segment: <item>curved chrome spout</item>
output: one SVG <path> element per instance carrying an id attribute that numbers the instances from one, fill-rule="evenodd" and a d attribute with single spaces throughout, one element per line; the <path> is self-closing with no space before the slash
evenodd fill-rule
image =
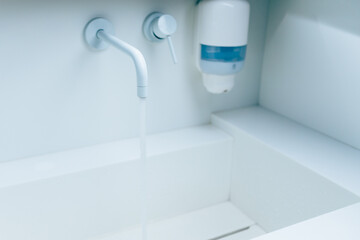
<path id="1" fill-rule="evenodd" d="M 107 42 L 113 46 L 124 52 L 129 55 L 132 59 L 134 63 L 136 69 L 137 77 L 137 94 L 139 98 L 146 98 L 147 96 L 148 77 L 147 68 L 146 62 L 142 54 L 138 49 L 123 41 L 110 34 L 107 33 L 103 30 L 99 30 L 97 33 L 97 37 Z"/>
<path id="2" fill-rule="evenodd" d="M 86 25 L 84 33 L 85 40 L 89 46 L 93 49 L 100 50 L 106 49 L 109 44 L 124 52 L 131 57 L 134 63 L 136 69 L 137 79 L 137 94 L 139 98 L 144 99 L 147 97 L 148 75 L 147 69 L 147 65 L 143 55 L 138 49 L 123 41 L 119 39 L 114 36 L 114 29 L 111 23 L 107 20 L 103 18 L 94 18 Z"/>

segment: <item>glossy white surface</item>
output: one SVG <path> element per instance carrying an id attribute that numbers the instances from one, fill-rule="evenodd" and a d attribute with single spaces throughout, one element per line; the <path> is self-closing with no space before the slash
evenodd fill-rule
<path id="1" fill-rule="evenodd" d="M 324 215 L 323 215 L 301 223 L 285 228 L 275 232 L 264 235 L 253 240 L 305 240 L 303 239 L 312 240 L 320 240 L 318 239 L 335 240 L 343 239 L 350 240 L 358 240 L 360 237 L 360 204 L 356 204 Z"/>
<path id="2" fill-rule="evenodd" d="M 136 77 L 131 60 L 127 56 L 111 50 L 96 53 L 89 51 L 83 39 L 83 32 L 85 24 L 94 17 L 105 17 L 113 23 L 118 37 L 136 47 L 143 53 L 148 65 L 150 82 L 148 110 L 149 114 L 148 126 L 151 133 L 166 131 L 210 122 L 210 112 L 250 105 L 257 103 L 266 21 L 267 0 L 252 0 L 252 8 L 246 69 L 240 75 L 232 92 L 222 96 L 213 96 L 206 91 L 201 81 L 201 75 L 194 66 L 193 47 L 193 33 L 195 1 L 163 0 L 106 0 L 98 1 L 78 0 L 74 1 L 4 0 L 1 4 L 0 12 L 1 18 L 0 26 L 3 32 L 8 32 L 2 36 L 0 47 L 0 70 L 1 74 L 0 89 L 0 161 L 10 160 L 119 140 L 138 136 L 138 101 L 133 81 Z M 179 63 L 175 66 L 170 59 L 168 48 L 162 44 L 151 43 L 143 36 L 142 25 L 145 17 L 154 10 L 171 14 L 177 20 L 178 28 L 172 39 L 177 51 Z"/>
<path id="3" fill-rule="evenodd" d="M 359 26 L 360 16 L 357 10 L 360 9 L 360 1 L 356 0 L 328 0 L 324 1 L 302 0 L 273 0 L 269 7 L 269 15 L 261 85 L 260 104 L 266 107 L 348 144 L 360 149 L 360 113 L 359 108 L 360 96 L 359 92 L 360 86 L 360 30 Z"/>
<path id="4" fill-rule="evenodd" d="M 343 188 L 351 189 L 360 183 L 356 180 L 358 176 L 351 173 L 360 173 L 357 163 L 351 164 L 353 159 L 346 159 L 349 155 L 355 157 L 359 153 L 351 148 L 273 113 L 258 107 L 253 107 L 215 114 L 212 122 L 235 137 L 234 154 L 234 161 L 232 169 L 231 201 L 268 232 L 282 228 L 358 202 L 359 197 Z M 324 175 L 320 173 L 338 166 L 337 173 L 338 178 L 331 178 L 331 175 Z M 354 183 L 350 186 L 343 185 L 345 179 L 352 178 L 356 178 Z M 349 173 L 340 171 L 350 169 Z M 341 168 L 343 164 L 348 166 Z"/>
<path id="5" fill-rule="evenodd" d="M 149 229 L 148 240 L 207 240 L 216 238 L 238 230 L 246 228 L 250 226 L 255 226 L 246 236 L 259 236 L 265 232 L 253 224 L 255 223 L 245 215 L 238 209 L 229 202 L 225 202 L 220 204 L 185 214 L 161 221 L 154 222 L 149 225 Z M 90 239 L 91 240 L 141 240 L 141 232 L 139 227 L 125 231 L 111 234 Z M 240 240 L 241 238 L 235 238 L 233 239 Z M 242 235 L 245 236 L 245 230 Z M 223 238 L 227 240 L 232 238 Z M 250 238 L 243 238 L 241 239 L 251 239 Z"/>
<path id="6" fill-rule="evenodd" d="M 0 239 L 13 240 L 74 240 L 86 239 L 97 235 L 116 231 L 136 225 L 140 223 L 140 201 L 141 197 L 139 176 L 140 172 L 138 142 L 136 138 L 129 140 L 80 149 L 0 164 Z M 210 126 L 192 128 L 150 136 L 148 140 L 149 198 L 149 220 L 159 220 L 175 216 L 223 202 L 229 200 L 232 137 Z"/>

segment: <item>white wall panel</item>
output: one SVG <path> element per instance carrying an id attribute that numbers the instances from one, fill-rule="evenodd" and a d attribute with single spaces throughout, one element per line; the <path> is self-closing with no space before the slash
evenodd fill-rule
<path id="1" fill-rule="evenodd" d="M 129 57 L 113 48 L 103 52 L 92 52 L 87 49 L 82 39 L 83 29 L 88 20 L 94 17 L 101 16 L 109 19 L 114 24 L 118 37 L 139 48 L 147 60 L 149 72 L 149 124 L 148 128 L 151 133 L 165 131 L 209 122 L 210 114 L 213 110 L 228 109 L 257 103 L 261 61 L 264 40 L 267 0 L 251 0 L 252 12 L 246 68 L 240 75 L 234 90 L 226 95 L 214 96 L 206 92 L 202 84 L 200 73 L 196 70 L 193 49 L 193 33 L 195 1 L 161 0 L 107 0 L 101 1 L 89 0 L 64 1 L 46 0 L 5 0 L 1 2 L 0 15 L 1 38 L 0 51 L 0 161 L 3 161 L 133 137 L 138 134 L 138 101 L 136 94 L 134 67 Z M 152 11 L 160 11 L 174 15 L 178 22 L 178 30 L 172 38 L 180 61 L 176 66 L 172 63 L 166 42 L 160 44 L 147 42 L 142 34 L 142 24 L 145 17 Z"/>
<path id="2" fill-rule="evenodd" d="M 355 147 L 360 149 L 360 113 L 359 108 L 360 94 L 360 15 L 358 11 L 360 4 L 359 0 L 329 0 L 325 1 L 299 0 L 272 0 L 269 9 L 269 16 L 260 95 L 260 105 L 282 114 L 308 126 Z"/>

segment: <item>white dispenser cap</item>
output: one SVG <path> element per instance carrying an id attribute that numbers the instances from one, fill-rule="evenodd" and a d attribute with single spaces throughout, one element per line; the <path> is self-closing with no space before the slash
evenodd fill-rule
<path id="1" fill-rule="evenodd" d="M 204 85 L 209 92 L 215 94 L 220 94 L 228 92 L 233 88 L 234 84 L 235 75 L 217 75 L 207 74 L 203 73 L 202 76 Z"/>
<path id="2" fill-rule="evenodd" d="M 197 16 L 198 26 L 197 31 L 199 43 L 212 46 L 242 46 L 247 45 L 250 10 L 250 3 L 246 0 L 203 0 L 199 2 L 198 9 L 198 18 Z"/>

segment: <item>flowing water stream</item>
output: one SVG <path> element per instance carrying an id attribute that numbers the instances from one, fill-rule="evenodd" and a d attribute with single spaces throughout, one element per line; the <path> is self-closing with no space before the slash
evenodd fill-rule
<path id="1" fill-rule="evenodd" d="M 140 166 L 141 196 L 141 209 L 142 215 L 141 219 L 142 231 L 142 240 L 147 240 L 147 229 L 148 209 L 148 205 L 147 207 L 148 201 L 147 202 L 148 194 L 148 185 L 147 180 L 148 182 L 147 164 L 146 141 L 146 99 L 140 99 Z"/>

